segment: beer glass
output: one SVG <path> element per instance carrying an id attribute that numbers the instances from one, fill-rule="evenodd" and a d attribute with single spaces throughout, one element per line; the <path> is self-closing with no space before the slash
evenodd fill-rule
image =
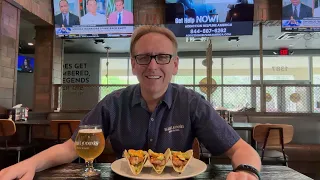
<path id="1" fill-rule="evenodd" d="M 75 140 L 75 148 L 78 155 L 85 160 L 86 167 L 85 171 L 83 174 L 84 177 L 100 176 L 100 170 L 94 169 L 93 164 L 94 159 L 98 157 L 103 151 L 105 147 L 105 140 L 101 126 L 97 125 L 81 125 L 80 127 L 79 125 L 79 130 L 77 136 Z"/>

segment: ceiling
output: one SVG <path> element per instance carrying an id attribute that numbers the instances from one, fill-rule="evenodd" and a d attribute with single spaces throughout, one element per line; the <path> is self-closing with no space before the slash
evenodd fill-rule
<path id="1" fill-rule="evenodd" d="M 281 26 L 271 26 L 263 28 L 263 50 L 276 50 L 282 47 L 288 47 L 291 49 L 319 49 L 320 45 L 320 41 L 319 34 L 302 34 L 299 36 L 294 36 L 293 38 L 285 40 L 278 40 L 277 38 L 285 34 L 281 30 Z M 104 40 L 104 44 L 101 43 L 95 44 L 94 39 L 77 39 L 69 40 L 65 41 L 65 53 L 105 53 L 106 51 L 104 47 L 111 47 L 110 53 L 129 53 L 130 38 L 109 38 Z M 229 51 L 252 50 L 259 50 L 259 27 L 254 27 L 253 31 L 253 35 L 249 36 L 240 36 L 238 42 L 234 41 L 230 42 L 228 41 L 228 37 L 211 37 L 213 51 Z M 21 51 L 32 51 L 34 47 L 31 47 L 26 44 L 29 42 L 34 42 L 35 30 L 34 25 L 25 20 L 21 19 L 20 28 L 20 41 Z M 201 51 L 205 51 L 209 43 L 207 42 L 186 42 L 186 38 L 178 38 L 179 52 Z"/>

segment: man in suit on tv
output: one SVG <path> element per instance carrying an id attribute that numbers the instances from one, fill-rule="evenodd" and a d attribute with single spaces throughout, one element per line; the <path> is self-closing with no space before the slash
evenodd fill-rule
<path id="1" fill-rule="evenodd" d="M 55 16 L 55 25 L 61 27 L 62 27 L 63 24 L 65 28 L 66 27 L 76 25 L 80 25 L 79 17 L 69 12 L 69 5 L 67 0 L 60 0 L 59 5 L 61 13 Z"/>
<path id="2" fill-rule="evenodd" d="M 86 2 L 88 13 L 81 17 L 81 25 L 103 25 L 107 23 L 107 19 L 105 15 L 97 12 L 97 8 L 98 8 L 96 0 L 87 0 Z"/>
<path id="3" fill-rule="evenodd" d="M 133 24 L 133 13 L 124 9 L 124 0 L 115 0 L 116 11 L 111 13 L 109 16 L 108 20 L 108 24 Z"/>
<path id="4" fill-rule="evenodd" d="M 291 19 L 291 15 L 293 18 L 294 19 L 301 19 L 310 17 L 314 16 L 312 14 L 312 8 L 306 5 L 302 4 L 300 0 L 291 0 L 291 4 L 287 5 L 288 6 L 283 7 L 282 12 L 283 19 L 287 19 L 287 20 Z"/>

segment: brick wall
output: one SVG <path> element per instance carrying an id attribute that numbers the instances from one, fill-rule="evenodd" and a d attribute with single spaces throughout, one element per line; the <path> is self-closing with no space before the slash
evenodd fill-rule
<path id="1" fill-rule="evenodd" d="M 36 43 L 35 52 L 34 85 L 35 85 L 34 96 L 34 111 L 39 112 L 46 112 L 51 111 L 51 99 L 52 85 L 53 53 L 53 42 L 54 34 L 53 27 L 49 26 L 42 27 L 40 26 L 36 26 L 36 32 L 35 45 Z"/>
<path id="2" fill-rule="evenodd" d="M 53 72 L 52 80 L 53 84 L 62 84 L 62 67 L 64 54 L 63 41 L 62 39 L 55 39 L 54 37 L 53 44 L 53 48 L 54 46 L 53 53 L 53 65 L 52 74 Z"/>
<path id="3" fill-rule="evenodd" d="M 20 14 L 20 10 L 12 5 L 3 0 L 0 0 L 0 15 L 1 19 L 0 26 L 1 30 L 0 35 L 0 46 L 1 44 L 0 55 L 0 106 L 5 107 L 3 108 L 8 108 L 12 107 L 15 102 L 16 73 L 16 61 L 18 53 L 18 44 L 19 30 Z"/>
<path id="4" fill-rule="evenodd" d="M 19 4 L 26 10 L 37 16 L 43 20 L 50 24 L 53 24 L 52 11 L 52 0 L 13 0 Z M 28 17 L 23 17 L 27 19 L 32 18 L 31 16 L 30 16 Z M 27 16 L 29 15 L 25 14 L 23 14 Z"/>

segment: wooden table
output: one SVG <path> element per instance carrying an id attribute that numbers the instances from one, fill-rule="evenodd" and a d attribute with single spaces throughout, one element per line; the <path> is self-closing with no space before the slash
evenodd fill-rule
<path id="1" fill-rule="evenodd" d="M 15 121 L 15 124 L 18 125 L 23 125 L 28 126 L 28 141 L 30 145 L 32 141 L 32 126 L 35 125 L 48 125 L 50 124 L 50 120 L 49 120 L 43 119 L 45 120 L 35 120 L 19 121 Z"/>
<path id="2" fill-rule="evenodd" d="M 34 180 L 52 180 L 73 179 L 71 180 L 80 179 L 84 179 L 81 175 L 84 169 L 84 164 L 71 163 L 53 168 L 37 173 L 36 174 Z M 261 175 L 262 180 L 270 179 L 279 180 L 310 180 L 312 179 L 292 169 L 285 166 L 263 166 L 262 170 Z M 215 180 L 225 180 L 228 173 L 232 171 L 232 165 L 209 165 L 205 172 L 191 179 L 196 180 L 212 179 Z M 95 178 L 98 179 L 103 179 L 118 180 L 127 179 L 112 172 L 110 163 L 100 163 L 94 165 L 95 168 L 101 170 L 101 178 Z"/>

